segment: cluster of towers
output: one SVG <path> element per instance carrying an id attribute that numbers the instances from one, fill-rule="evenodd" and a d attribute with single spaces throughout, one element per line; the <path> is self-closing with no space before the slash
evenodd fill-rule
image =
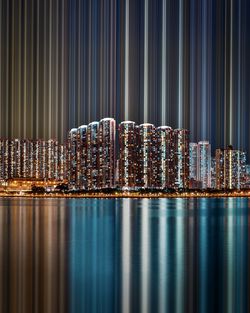
<path id="1" fill-rule="evenodd" d="M 211 146 L 208 141 L 201 141 L 198 143 L 189 143 L 190 151 L 189 150 L 190 161 L 190 189 L 213 189 L 222 190 L 241 189 L 249 186 L 247 184 L 246 161 L 246 152 L 239 150 L 234 150 L 231 145 L 224 149 L 216 149 L 215 157 L 211 157 Z"/>
<path id="2" fill-rule="evenodd" d="M 116 142 L 116 121 L 110 117 L 97 122 L 71 129 L 68 135 L 68 151 L 67 164 L 69 185 L 74 189 L 91 190 L 118 188 L 123 190 L 158 189 L 172 189 L 176 190 L 197 189 L 215 189 L 220 190 L 245 188 L 246 183 L 246 152 L 235 150 L 230 146 L 225 149 L 217 149 L 215 158 L 211 156 L 211 146 L 207 140 L 196 143 L 189 143 L 189 131 L 185 129 L 173 129 L 168 126 L 156 127 L 152 124 L 146 123 L 139 125 L 131 121 L 121 122 L 118 127 L 118 138 Z"/>
<path id="3" fill-rule="evenodd" d="M 26 139 L 24 140 L 16 139 L 12 140 L 6 139 L 0 139 L 0 179 L 4 180 L 21 178 L 25 179 L 58 180 L 58 181 L 66 179 L 66 149 L 65 145 L 59 144 L 57 140 L 51 139 L 47 141 L 41 140 L 30 140 Z"/>
<path id="4" fill-rule="evenodd" d="M 189 131 L 182 129 L 178 129 L 174 130 L 170 127 L 164 126 L 156 128 L 154 125 L 148 123 L 137 125 L 133 122 L 129 121 L 125 121 L 120 124 L 118 128 L 118 142 L 116 142 L 116 121 L 111 118 L 106 118 L 96 122 L 71 129 L 68 135 L 68 180 L 72 188 L 92 190 L 116 188 L 117 187 L 124 190 L 129 190 L 155 188 L 163 189 L 167 188 L 180 189 L 187 189 L 189 186 Z"/>
<path id="5" fill-rule="evenodd" d="M 219 190 L 240 189 L 246 187 L 246 153 L 229 146 L 225 149 L 217 149 L 215 157 L 211 157 L 211 146 L 208 141 L 201 141 L 197 143 L 189 143 L 189 131 L 185 129 L 173 129 L 168 126 L 156 127 L 152 124 L 146 123 L 139 125 L 131 121 L 125 121 L 116 126 L 116 121 L 112 118 L 105 118 L 100 121 L 81 126 L 70 130 L 65 144 L 59 144 L 57 140 L 34 140 L 5 139 L 0 140 L 0 179 L 6 180 L 15 178 L 53 180 L 60 182 L 67 180 L 70 190 L 104 190 L 117 188 L 123 190 L 134 190 L 153 189 L 160 190 L 171 189 L 176 190 L 199 189 L 215 189 Z"/>

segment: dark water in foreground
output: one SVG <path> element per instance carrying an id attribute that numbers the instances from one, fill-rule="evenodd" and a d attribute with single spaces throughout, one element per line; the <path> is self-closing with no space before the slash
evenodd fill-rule
<path id="1" fill-rule="evenodd" d="M 83 313 L 101 312 L 105 313 L 148 312 L 190 313 L 201 312 L 230 312 L 234 313 L 249 312 L 248 298 L 250 265 L 248 260 L 249 246 L 250 201 L 246 199 L 232 199 L 139 199 L 106 199 L 0 199 L 0 312 L 48 313 L 69 312 Z"/>

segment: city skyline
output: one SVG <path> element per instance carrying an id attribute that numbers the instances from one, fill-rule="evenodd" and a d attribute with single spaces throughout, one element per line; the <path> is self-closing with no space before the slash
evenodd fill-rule
<path id="1" fill-rule="evenodd" d="M 127 191 L 142 190 L 191 190 L 195 189 L 204 190 L 230 190 L 248 188 L 249 180 L 246 161 L 246 152 L 235 149 L 231 146 L 223 148 L 217 148 L 213 157 L 211 151 L 211 145 L 208 141 L 190 142 L 190 132 L 186 129 L 173 129 L 168 126 L 158 126 L 148 123 L 138 125 L 131 121 L 123 121 L 116 128 L 116 121 L 112 118 L 106 118 L 68 130 L 67 140 L 63 145 L 56 140 L 51 139 L 47 141 L 41 140 L 0 139 L 0 178 L 4 187 L 7 180 L 22 179 L 24 181 L 37 180 L 40 185 L 41 180 L 67 183 L 70 190 L 78 190 L 87 191 L 119 189 Z"/>

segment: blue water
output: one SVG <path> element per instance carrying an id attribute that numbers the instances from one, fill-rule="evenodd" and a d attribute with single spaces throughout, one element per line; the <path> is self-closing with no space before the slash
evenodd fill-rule
<path id="1" fill-rule="evenodd" d="M 180 313 L 211 312 L 230 312 L 234 313 L 249 312 L 249 270 L 250 264 L 248 260 L 249 248 L 249 213 L 250 203 L 247 198 L 230 198 L 226 199 L 53 199 L 0 199 L 0 312 L 49 313 L 66 312 L 85 313 L 100 312 L 106 313 L 133 312 L 137 313 L 158 312 Z"/>

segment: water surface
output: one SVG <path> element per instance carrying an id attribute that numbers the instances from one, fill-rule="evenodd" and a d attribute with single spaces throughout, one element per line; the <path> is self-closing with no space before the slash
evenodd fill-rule
<path id="1" fill-rule="evenodd" d="M 0 199 L 0 312 L 26 313 L 33 312 L 55 313 L 60 312 L 85 313 L 100 312 L 105 313 L 134 312 L 138 313 L 159 312 L 179 313 L 228 312 L 237 313 L 248 312 L 249 280 L 249 213 L 250 201 L 244 198 L 210 199 L 48 199 L 16 199 Z"/>

